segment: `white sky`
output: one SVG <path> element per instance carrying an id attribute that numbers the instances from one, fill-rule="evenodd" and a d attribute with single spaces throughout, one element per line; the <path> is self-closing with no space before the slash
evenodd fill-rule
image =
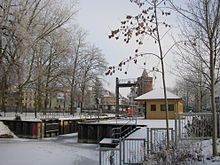
<path id="1" fill-rule="evenodd" d="M 124 19 L 127 14 L 134 15 L 139 12 L 138 8 L 135 4 L 131 4 L 129 0 L 79 0 L 80 4 L 79 5 L 80 10 L 77 17 L 77 20 L 80 26 L 88 32 L 88 36 L 87 40 L 95 45 L 101 49 L 106 59 L 110 66 L 117 65 L 122 60 L 130 56 L 133 56 L 137 46 L 134 41 L 129 44 L 125 44 L 122 40 L 109 39 L 107 35 L 111 33 L 111 29 L 114 30 L 120 27 L 120 21 Z M 115 92 L 115 78 L 119 76 L 119 79 L 136 78 L 142 74 L 144 66 L 147 69 L 151 69 L 158 63 L 158 59 L 151 57 L 147 56 L 139 60 L 137 60 L 141 62 L 137 65 L 132 64 L 132 61 L 122 72 L 118 72 L 112 76 L 109 76 L 104 78 L 108 83 L 105 84 L 105 87 L 109 90 Z M 173 87 L 175 84 L 175 76 L 170 73 L 173 69 L 174 61 L 173 63 L 174 56 L 171 51 L 171 53 L 167 55 L 165 59 L 166 81 L 168 87 Z M 146 40 L 142 49 L 143 52 L 153 52 L 157 53 L 157 48 L 152 40 Z M 157 77 L 154 83 L 154 87 L 162 87 L 161 74 L 159 73 L 150 74 L 148 75 Z M 164 45 L 164 51 L 168 49 L 173 44 L 171 37 L 167 36 L 163 41 Z M 175 31 L 174 25 L 175 24 L 174 18 L 168 18 L 167 23 L 169 23 L 173 26 L 172 31 Z M 128 94 L 129 89 L 127 88 L 119 91 L 125 96 Z M 124 72 L 125 71 L 129 71 L 127 75 L 125 75 Z M 143 62 L 146 62 L 146 66 L 143 65 Z M 139 64 L 142 63 L 142 65 Z"/>

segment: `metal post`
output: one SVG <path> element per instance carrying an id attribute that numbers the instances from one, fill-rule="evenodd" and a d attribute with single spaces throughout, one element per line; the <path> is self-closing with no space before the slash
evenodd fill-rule
<path id="1" fill-rule="evenodd" d="M 101 165 L 101 147 L 99 145 L 99 165 Z"/>
<path id="2" fill-rule="evenodd" d="M 219 135 L 218 138 L 220 138 L 220 117 L 220 113 L 217 113 L 218 117 L 218 123 L 217 121 L 218 125 L 217 124 L 219 131 L 219 133 L 216 134 Z"/>
<path id="3" fill-rule="evenodd" d="M 125 160 L 124 161 L 125 158 L 125 141 L 123 141 L 123 163 Z"/>
<path id="4" fill-rule="evenodd" d="M 118 117 L 119 113 L 119 80 L 117 76 L 116 81 L 116 117 Z"/>
<path id="5" fill-rule="evenodd" d="M 122 165 L 122 160 L 121 155 L 122 149 L 121 144 L 122 140 L 121 142 L 121 136 L 119 139 L 119 158 L 120 162 L 119 165 Z"/>
<path id="6" fill-rule="evenodd" d="M 179 114 L 175 114 L 175 145 L 176 149 L 178 144 L 177 143 L 177 137 L 178 139 L 177 132 L 178 132 L 177 129 L 177 115 Z"/>
<path id="7" fill-rule="evenodd" d="M 146 139 L 142 140 L 144 141 L 144 161 L 146 161 L 146 153 L 147 155 L 146 148 Z"/>
<path id="8" fill-rule="evenodd" d="M 150 154 L 149 149 L 150 151 L 149 146 L 150 140 L 149 142 L 150 138 L 149 140 L 149 135 L 150 131 L 149 133 L 149 128 L 147 128 L 147 154 L 149 155 Z"/>
<path id="9" fill-rule="evenodd" d="M 152 145 L 153 141 L 152 143 L 153 137 L 152 139 L 153 134 L 152 136 L 152 131 L 153 130 L 149 129 L 150 133 L 150 141 L 151 153 L 152 155 L 153 147 L 153 143 Z"/>
<path id="10" fill-rule="evenodd" d="M 179 133 L 178 140 L 181 139 L 181 118 L 180 120 L 181 115 L 179 113 L 178 115 L 178 119 L 179 123 L 178 121 L 179 126 L 179 130 L 178 128 Z"/>

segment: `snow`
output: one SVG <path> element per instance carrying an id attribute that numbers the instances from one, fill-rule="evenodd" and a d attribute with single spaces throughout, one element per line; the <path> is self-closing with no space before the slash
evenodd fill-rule
<path id="1" fill-rule="evenodd" d="M 35 139 L 31 139 L 13 138 L 9 139 L 3 138 L 0 139 L 0 164 L 15 165 L 21 164 L 26 165 L 46 165 L 50 164 L 57 165 L 63 164 L 61 165 L 97 165 L 99 161 L 99 145 L 95 144 L 83 144 L 77 142 L 77 133 L 63 135 L 51 138 Z M 209 164 L 210 165 L 220 165 L 220 157 L 212 157 L 212 140 L 204 140 L 202 141 L 193 141 L 193 147 L 200 146 L 202 149 L 201 154 L 203 157 L 202 161 L 195 163 L 201 165 Z M 138 130 L 132 134 L 127 137 L 129 138 L 146 138 L 147 134 L 146 128 L 166 128 L 166 120 L 148 120 L 139 118 L 136 124 L 145 125 L 148 127 L 142 127 Z M 13 134 L 1 121 L 0 123 L 0 134 Z M 170 127 L 174 128 L 175 124 L 175 120 L 170 120 L 169 123 Z M 106 121 L 99 121 L 105 123 L 115 123 L 115 120 L 110 120 Z M 117 122 L 126 122 L 126 120 L 117 120 Z M 218 145 L 218 151 L 220 151 L 220 145 Z M 220 138 L 217 142 L 220 143 Z"/>
<path id="2" fill-rule="evenodd" d="M 111 138 L 105 138 L 98 143 L 100 144 L 112 144 L 113 139 Z"/>
<path id="3" fill-rule="evenodd" d="M 140 101 L 143 100 L 157 100 L 164 99 L 164 90 L 161 88 L 157 88 L 159 89 L 155 89 L 140 96 L 134 99 L 137 101 L 140 100 Z M 180 97 L 168 91 L 167 92 L 167 99 L 181 99 Z"/>
<path id="4" fill-rule="evenodd" d="M 149 128 L 166 128 L 166 120 L 152 120 L 141 118 L 137 118 L 137 120 L 134 118 L 123 118 L 119 119 L 115 119 L 103 120 L 95 123 L 104 124 L 127 124 L 125 123 L 130 124 L 136 124 L 137 122 L 137 125 L 147 126 Z M 175 120 L 169 120 L 169 127 L 175 129 Z"/>
<path id="5" fill-rule="evenodd" d="M 142 119 L 138 120 L 137 124 L 142 125 L 147 125 L 148 128 L 166 128 L 166 122 L 165 118 L 164 120 L 153 120 L 145 119 Z M 175 129 L 175 120 L 169 120 L 169 128 L 171 128 Z"/>
<path id="6" fill-rule="evenodd" d="M 126 138 L 141 138 L 146 139 L 147 137 L 147 131 L 146 127 L 143 127 L 133 133 Z"/>
<path id="7" fill-rule="evenodd" d="M 220 165 L 220 156 L 214 157 L 212 155 L 212 141 L 211 139 L 209 140 L 205 140 L 187 141 L 182 141 L 184 146 L 184 142 L 185 144 L 185 146 L 192 147 L 192 149 L 196 155 L 196 150 L 199 154 L 198 150 L 200 149 L 201 146 L 201 151 L 200 155 L 202 156 L 202 160 L 200 161 L 188 161 L 187 164 L 189 164 L 194 165 L 192 164 L 201 165 Z M 142 138 L 146 139 L 147 135 L 147 128 L 145 127 L 143 127 L 141 128 L 132 134 L 127 137 L 128 139 L 137 138 Z M 220 153 L 220 139 L 218 139 L 218 150 Z"/>
<path id="8" fill-rule="evenodd" d="M 13 132 L 11 132 L 9 128 L 3 124 L 4 123 L 0 121 L 0 136 L 5 135 L 10 135 L 14 137 L 16 137 Z"/>
<path id="9" fill-rule="evenodd" d="M 196 143 L 199 145 L 201 145 L 202 149 L 202 154 L 204 157 L 204 162 L 201 162 L 201 165 L 205 164 L 212 165 L 220 165 L 220 156 L 214 157 L 212 157 L 212 140 L 204 140 Z M 220 153 L 220 144 L 219 146 L 220 139 L 218 139 L 218 150 Z M 209 159 L 211 160 L 208 160 Z"/>
<path id="10" fill-rule="evenodd" d="M 26 165 L 47 165 L 51 164 L 56 165 L 86 165 L 88 164 L 93 165 L 97 165 L 99 156 L 98 153 L 98 145 L 94 144 L 83 144 L 77 143 L 77 134 L 67 134 L 69 135 L 54 137 L 56 138 L 47 138 L 38 140 L 28 139 L 0 139 L 0 159 L 1 163 L 0 164 L 15 165 L 21 164 Z"/>
<path id="11" fill-rule="evenodd" d="M 86 164 L 93 165 L 97 165 L 99 157 L 99 149 L 97 144 L 82 144 L 77 142 L 78 133 L 63 135 L 51 138 L 35 139 L 9 138 L 11 139 L 5 138 L 0 138 L 0 164 L 15 165 L 21 164 L 24 165 L 51 165 L 49 164 L 58 165 L 88 165 Z M 14 135 L 1 121 L 0 124 L 0 135 L 7 134 Z"/>
<path id="12" fill-rule="evenodd" d="M 0 120 L 14 120 L 16 115 L 21 117 L 21 120 L 26 121 L 41 121 L 43 119 L 51 119 L 68 120 L 72 120 L 77 119 L 75 120 L 82 119 L 90 119 L 97 118 L 99 117 L 98 116 L 94 114 L 92 115 L 87 114 L 89 113 L 84 113 L 80 115 L 75 115 L 73 116 L 68 113 L 47 113 L 45 116 L 43 113 L 39 113 L 37 114 L 37 118 L 35 118 L 35 114 L 33 113 L 17 113 L 17 114 L 13 112 L 8 112 L 5 115 L 7 116 L 4 116 L 3 112 L 0 117 Z M 99 116 L 101 118 L 108 118 L 115 117 L 115 114 L 106 114 Z"/>

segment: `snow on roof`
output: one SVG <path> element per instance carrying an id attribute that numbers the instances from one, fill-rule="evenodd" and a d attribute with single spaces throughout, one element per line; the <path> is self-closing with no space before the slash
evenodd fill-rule
<path id="1" fill-rule="evenodd" d="M 138 101 L 145 100 L 159 100 L 164 99 L 164 93 L 163 89 L 159 88 L 157 89 L 155 89 L 140 96 L 134 99 L 134 100 Z M 167 92 L 167 99 L 180 99 L 182 98 L 168 91 Z"/>

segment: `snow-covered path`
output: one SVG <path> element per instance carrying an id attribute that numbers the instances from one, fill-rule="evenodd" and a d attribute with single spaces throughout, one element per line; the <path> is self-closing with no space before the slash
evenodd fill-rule
<path id="1" fill-rule="evenodd" d="M 83 144 L 77 143 L 77 134 L 70 134 L 66 135 L 60 136 L 53 138 L 47 138 L 38 140 L 28 139 L 0 139 L 0 164 L 3 165 L 21 165 L 19 164 L 26 165 L 64 165 L 97 165 L 98 163 L 99 154 L 98 149 L 98 145 L 94 144 Z"/>

